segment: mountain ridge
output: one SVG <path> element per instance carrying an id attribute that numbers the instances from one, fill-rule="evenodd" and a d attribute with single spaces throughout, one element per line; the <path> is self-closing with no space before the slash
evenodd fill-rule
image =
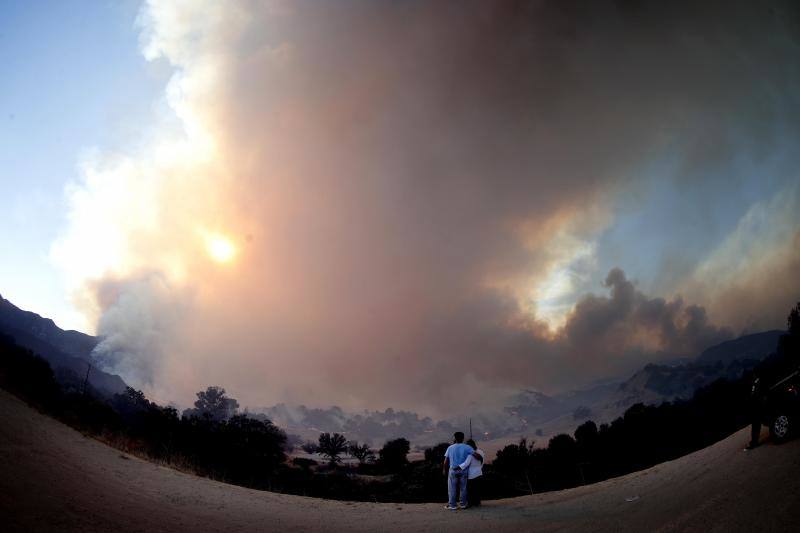
<path id="1" fill-rule="evenodd" d="M 470 413 L 474 428 L 485 439 L 514 435 L 536 435 L 540 437 L 573 430 L 578 423 L 591 419 L 598 423 L 609 422 L 637 403 L 654 404 L 689 397 L 699 388 L 721 377 L 733 379 L 765 357 L 776 347 L 781 330 L 772 330 L 743 336 L 708 347 L 694 358 L 685 358 L 668 363 L 648 363 L 625 380 L 608 378 L 597 381 L 593 385 L 550 396 L 530 388 L 521 389 L 506 400 L 506 407 L 486 412 Z M 361 440 L 384 440 L 401 436 L 432 444 L 446 438 L 463 424 L 463 417 L 435 421 L 412 412 L 389 408 L 384 411 L 365 410 L 351 413 L 334 406 L 327 409 L 279 404 L 253 409 L 253 413 L 264 415 L 291 431 L 296 431 L 308 437 L 315 431 L 341 431 Z M 51 319 L 18 308 L 0 295 L 0 332 L 13 337 L 18 344 L 32 350 L 50 362 L 57 377 L 62 383 L 74 386 L 82 381 L 89 364 L 97 365 L 92 352 L 101 339 L 75 330 L 62 330 Z M 125 391 L 126 385 L 122 378 L 92 366 L 88 382 L 106 396 Z"/>
<path id="2" fill-rule="evenodd" d="M 15 343 L 32 351 L 49 362 L 57 379 L 65 386 L 75 388 L 80 387 L 91 364 L 91 369 L 88 373 L 88 383 L 104 396 L 110 396 L 124 391 L 127 385 L 121 377 L 101 370 L 92 356 L 92 352 L 99 342 L 99 338 L 74 330 L 64 330 L 58 327 L 53 320 L 39 315 L 31 311 L 22 310 L 0 295 L 0 332 L 14 339 Z"/>

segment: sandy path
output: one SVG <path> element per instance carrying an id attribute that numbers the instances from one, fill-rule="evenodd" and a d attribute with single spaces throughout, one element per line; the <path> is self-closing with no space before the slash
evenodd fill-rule
<path id="1" fill-rule="evenodd" d="M 480 509 L 447 512 L 438 504 L 407 505 L 336 502 L 250 490 L 188 475 L 125 455 L 36 412 L 5 392 L 0 390 L 0 522 L 2 531 L 212 531 L 380 531 L 392 530 L 525 531 L 644 531 L 663 530 L 771 531 L 796 530 L 800 520 L 800 439 L 781 446 L 766 444 L 752 453 L 740 450 L 747 437 L 744 431 L 695 454 L 617 479 L 565 491 L 490 502 Z M 631 495 L 640 497 L 632 502 L 625 502 Z"/>

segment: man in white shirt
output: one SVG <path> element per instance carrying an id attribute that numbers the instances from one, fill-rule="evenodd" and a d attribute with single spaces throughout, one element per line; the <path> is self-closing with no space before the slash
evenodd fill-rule
<path id="1" fill-rule="evenodd" d="M 468 506 L 480 506 L 480 485 L 482 473 L 482 468 L 484 460 L 484 452 L 478 448 L 474 440 L 470 439 L 466 442 L 474 451 L 462 463 L 458 465 L 458 469 L 466 473 L 468 478 L 467 485 Z"/>

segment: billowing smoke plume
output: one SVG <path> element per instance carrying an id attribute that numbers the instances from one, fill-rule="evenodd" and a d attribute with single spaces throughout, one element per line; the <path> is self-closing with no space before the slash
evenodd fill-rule
<path id="1" fill-rule="evenodd" d="M 646 297 L 616 268 L 604 280 L 610 296 L 586 296 L 552 316 L 545 312 L 543 295 L 562 296 L 573 282 L 563 269 L 580 264 L 587 279 L 604 279 L 593 260 L 596 240 L 614 221 L 615 210 L 634 202 L 654 160 L 669 155 L 687 192 L 711 175 L 715 180 L 736 153 L 756 161 L 772 156 L 772 146 L 798 140 L 798 17 L 788 6 L 637 2 L 202 2 L 146 3 L 140 16 L 144 56 L 175 68 L 165 94 L 169 109 L 139 148 L 85 162 L 85 181 L 73 187 L 71 225 L 54 250 L 105 338 L 98 354 L 127 378 L 160 398 L 188 402 L 194 391 L 210 384 L 222 384 L 246 405 L 281 401 L 382 407 L 389 405 L 450 413 L 478 398 L 522 386 L 554 390 L 632 368 L 651 357 L 686 355 L 733 334 L 698 306 L 715 303 L 673 298 L 675 289 L 713 280 L 685 280 L 663 299 Z M 742 287 L 753 273 L 744 268 L 737 274 Z"/>

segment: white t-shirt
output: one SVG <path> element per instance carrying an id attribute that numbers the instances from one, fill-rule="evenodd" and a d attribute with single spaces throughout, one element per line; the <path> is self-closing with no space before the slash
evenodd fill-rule
<path id="1" fill-rule="evenodd" d="M 473 479 L 482 475 L 482 470 L 483 462 L 474 457 L 471 453 L 464 462 L 459 465 L 462 470 L 466 470 L 468 475 L 468 479 Z M 485 455 L 483 451 L 479 449 L 476 449 L 475 452 L 485 459 Z"/>

